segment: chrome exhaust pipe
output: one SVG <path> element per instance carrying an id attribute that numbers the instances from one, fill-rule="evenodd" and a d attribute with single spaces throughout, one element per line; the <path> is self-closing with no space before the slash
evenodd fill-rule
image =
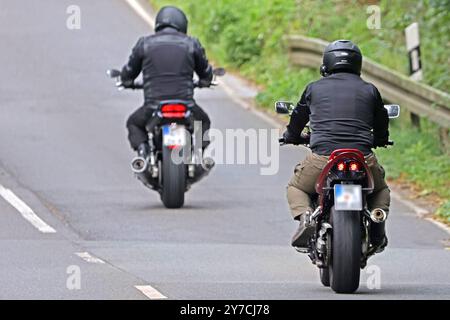
<path id="1" fill-rule="evenodd" d="M 148 160 L 142 157 L 137 157 L 133 159 L 131 163 L 132 171 L 135 173 L 142 173 L 147 170 L 148 166 Z"/>
<path id="2" fill-rule="evenodd" d="M 215 166 L 215 162 L 212 158 L 206 157 L 207 158 L 203 158 L 202 162 L 201 166 L 202 164 L 203 169 L 207 171 L 211 171 L 211 169 Z"/>
<path id="3" fill-rule="evenodd" d="M 387 216 L 386 212 L 383 209 L 377 208 L 370 212 L 370 217 L 373 222 L 378 223 L 384 222 L 386 220 Z"/>

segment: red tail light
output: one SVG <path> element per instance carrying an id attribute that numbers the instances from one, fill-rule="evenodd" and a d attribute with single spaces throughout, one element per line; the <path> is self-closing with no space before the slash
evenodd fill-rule
<path id="1" fill-rule="evenodd" d="M 359 171 L 360 169 L 360 164 L 356 162 L 351 162 L 349 166 L 350 171 Z"/>
<path id="2" fill-rule="evenodd" d="M 346 167 L 345 163 L 343 162 L 339 162 L 337 165 L 337 169 L 340 171 L 344 171 Z"/>
<path id="3" fill-rule="evenodd" d="M 163 106 L 162 106 L 161 110 L 163 117 L 168 118 L 184 118 L 187 108 L 185 105 L 181 104 L 168 104 Z"/>

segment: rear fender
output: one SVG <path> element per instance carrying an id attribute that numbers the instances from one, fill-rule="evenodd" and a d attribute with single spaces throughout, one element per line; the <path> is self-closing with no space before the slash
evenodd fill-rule
<path id="1" fill-rule="evenodd" d="M 349 160 L 354 160 L 360 163 L 363 167 L 367 175 L 367 188 L 372 191 L 374 187 L 373 177 L 371 172 L 366 162 L 363 154 L 359 150 L 353 149 L 339 149 L 334 151 L 330 156 L 328 162 L 322 171 L 318 179 L 317 180 L 315 188 L 317 193 L 321 196 L 324 192 L 323 188 L 326 187 L 326 182 L 330 171 L 338 161 L 342 159 Z"/>

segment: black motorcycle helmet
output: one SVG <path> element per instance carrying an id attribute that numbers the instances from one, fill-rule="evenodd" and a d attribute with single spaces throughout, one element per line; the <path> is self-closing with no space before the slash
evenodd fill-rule
<path id="1" fill-rule="evenodd" d="M 323 63 L 320 68 L 320 72 L 322 76 L 326 76 L 334 73 L 344 71 L 360 75 L 362 66 L 362 55 L 360 49 L 352 42 L 348 40 L 338 40 L 331 43 L 325 48 L 323 56 Z"/>
<path id="2" fill-rule="evenodd" d="M 187 34 L 188 21 L 186 16 L 183 11 L 173 6 L 165 6 L 160 9 L 156 17 L 155 26 L 155 31 L 158 31 L 166 27 L 170 27 L 174 28 L 180 32 Z"/>

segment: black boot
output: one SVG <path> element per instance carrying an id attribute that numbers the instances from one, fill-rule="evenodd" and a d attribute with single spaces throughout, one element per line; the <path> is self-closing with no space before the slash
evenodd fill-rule
<path id="1" fill-rule="evenodd" d="M 388 241 L 387 237 L 385 233 L 385 222 L 377 223 L 372 222 L 370 229 L 370 234 L 369 232 L 371 243 L 375 249 L 375 252 L 378 253 L 382 252 L 384 250 L 388 243 Z"/>
<path id="2" fill-rule="evenodd" d="M 138 156 L 143 157 L 144 159 L 148 158 L 150 150 L 150 148 L 148 142 L 144 142 L 139 145 L 137 149 Z"/>
<path id="3" fill-rule="evenodd" d="M 309 219 L 311 213 L 312 212 L 308 211 L 300 215 L 298 220 L 300 221 L 299 227 L 292 239 L 291 245 L 294 247 L 307 248 L 309 240 L 315 232 L 315 228 L 310 224 Z"/>

